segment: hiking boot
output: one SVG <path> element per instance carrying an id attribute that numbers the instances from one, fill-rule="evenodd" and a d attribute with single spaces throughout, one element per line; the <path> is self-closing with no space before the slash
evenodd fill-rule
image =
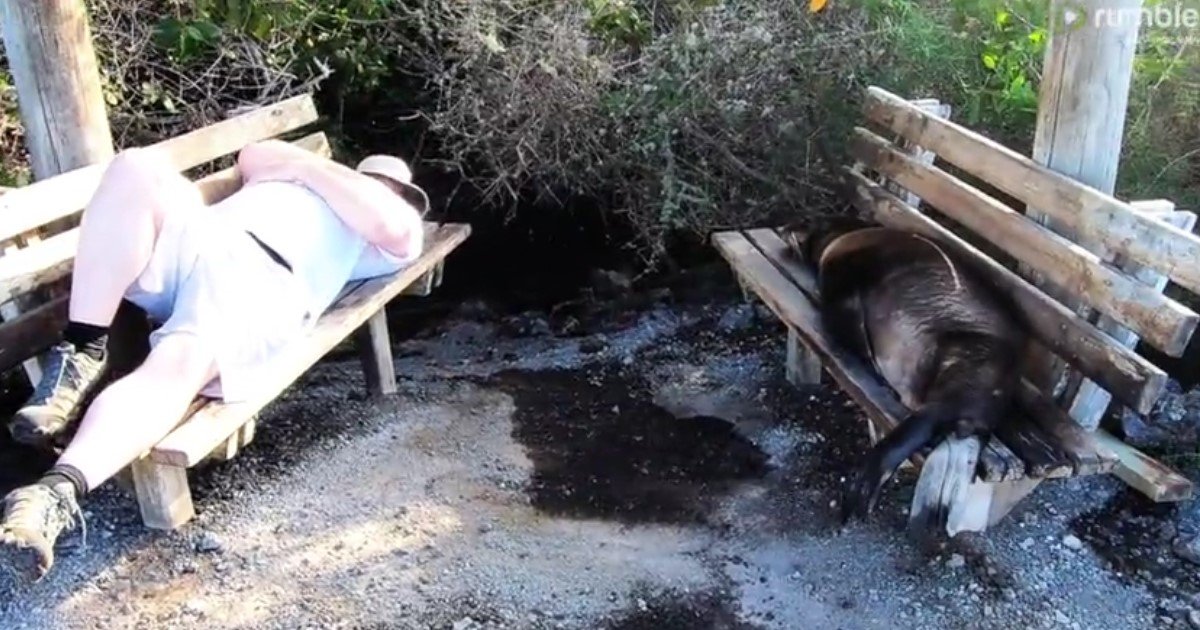
<path id="1" fill-rule="evenodd" d="M 74 495 L 74 488 L 68 483 L 61 483 L 53 486 L 42 484 L 29 485 L 10 492 L 4 499 L 4 515 L 0 527 L 0 571 L 7 571 L 24 580 L 41 580 L 53 565 L 55 544 L 61 534 L 82 523 L 82 515 Z"/>
<path id="2" fill-rule="evenodd" d="M 76 350 L 75 346 L 67 342 L 61 342 L 51 350 L 43 375 L 30 400 L 15 415 L 9 425 L 10 432 L 16 441 L 26 445 L 43 446 L 65 433 L 78 419 L 85 402 L 95 390 L 108 363 L 108 353 L 98 360 Z"/>

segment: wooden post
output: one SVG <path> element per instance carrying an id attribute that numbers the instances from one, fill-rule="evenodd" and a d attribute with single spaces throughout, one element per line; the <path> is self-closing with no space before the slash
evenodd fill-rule
<path id="1" fill-rule="evenodd" d="M 34 175 L 40 179 L 107 159 L 113 155 L 113 145 L 85 5 L 82 0 L 40 0 L 33 2 L 7 0 L 0 3 L 0 19 L 8 62 L 17 89 L 18 101 Z"/>
<path id="2" fill-rule="evenodd" d="M 1051 0 L 1050 35 L 1045 57 L 1033 158 L 1053 169 L 1104 192 L 1112 193 L 1116 181 L 1140 19 L 1141 0 Z M 1066 365 L 1049 353 L 1034 357 L 1038 385 L 1059 397 L 1061 403 L 1068 406 L 1071 401 L 1065 399 Z M 1030 217 L 1065 235 L 1067 230 L 1032 207 L 1026 210 Z M 1071 308 L 1083 310 L 1078 302 L 1043 286 L 1044 290 Z M 1102 256 L 1106 253 L 1095 243 L 1080 243 Z M 1041 286 L 1043 281 L 1027 269 L 1026 273 Z"/>
<path id="3" fill-rule="evenodd" d="M 17 90 L 18 102 L 33 173 L 37 180 L 108 159 L 113 156 L 113 144 L 85 5 L 82 0 L 40 0 L 33 2 L 6 0 L 0 3 L 0 20 L 8 63 Z M 17 301 L 0 305 L 0 316 L 9 320 L 19 315 L 26 305 Z M 41 378 L 40 360 L 33 358 L 24 363 L 26 373 L 34 384 Z M 33 233 L 17 238 L 16 246 L 26 246 L 37 242 L 41 235 Z"/>

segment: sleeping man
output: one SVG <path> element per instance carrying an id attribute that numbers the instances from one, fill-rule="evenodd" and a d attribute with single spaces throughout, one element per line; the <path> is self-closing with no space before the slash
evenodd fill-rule
<path id="1" fill-rule="evenodd" d="M 355 170 L 277 140 L 246 146 L 236 160 L 243 187 L 225 200 L 207 207 L 196 186 L 170 168 L 170 160 L 151 149 L 128 150 L 114 157 L 83 214 L 63 341 L 51 351 L 43 377 L 28 402 L 8 425 L 16 441 L 39 446 L 76 431 L 55 465 L 36 483 L 13 490 L 4 499 L 0 535 L 0 570 L 39 580 L 51 568 L 58 536 L 80 525 L 79 500 L 152 447 L 176 426 L 198 393 L 232 403 L 254 393 L 258 368 L 289 341 L 302 334 L 333 301 L 347 281 L 391 273 L 415 261 L 423 247 L 422 217 L 430 205 L 402 159 L 381 155 L 369 156 Z M 123 299 L 138 305 L 160 326 L 151 334 L 149 356 L 140 367 L 97 393 L 108 367 L 107 332 Z M 96 394 L 83 415 L 80 407 Z"/>

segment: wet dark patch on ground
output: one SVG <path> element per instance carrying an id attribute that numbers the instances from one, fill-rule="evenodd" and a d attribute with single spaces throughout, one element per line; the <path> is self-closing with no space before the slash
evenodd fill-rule
<path id="1" fill-rule="evenodd" d="M 1147 500 L 1134 490 L 1126 488 L 1115 494 L 1108 503 L 1071 521 L 1070 527 L 1083 542 L 1092 548 L 1126 582 L 1140 585 L 1162 598 L 1169 599 L 1182 596 L 1193 600 L 1200 592 L 1200 575 L 1195 566 L 1177 557 L 1171 549 L 1178 533 L 1175 525 L 1177 511 L 1186 508 L 1177 504 L 1157 504 Z M 1174 615 L 1179 610 L 1160 610 L 1160 614 Z"/>
<path id="2" fill-rule="evenodd" d="M 514 438 L 525 447 L 534 467 L 528 490 L 535 507 L 555 515 L 589 518 L 606 518 L 629 522 L 707 522 L 707 514 L 720 496 L 740 481 L 761 478 L 768 472 L 767 456 L 726 421 L 711 417 L 676 418 L 651 402 L 651 394 L 640 381 L 614 366 L 594 365 L 578 370 L 508 371 L 497 374 L 490 382 L 515 398 Z"/>
<path id="3" fill-rule="evenodd" d="M 614 622 L 603 626 L 605 630 L 758 630 L 758 626 L 739 621 L 735 603 L 727 596 L 713 592 L 691 594 L 666 593 L 656 597 L 640 599 L 632 609 L 618 616 Z"/>

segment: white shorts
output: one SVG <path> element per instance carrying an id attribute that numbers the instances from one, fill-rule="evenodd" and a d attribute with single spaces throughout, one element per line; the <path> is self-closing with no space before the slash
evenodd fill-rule
<path id="1" fill-rule="evenodd" d="M 203 388 L 200 394 L 230 402 L 245 400 L 256 391 L 256 372 L 287 343 L 302 334 L 313 318 L 304 308 L 305 302 L 301 286 L 291 272 L 271 258 L 245 230 L 216 218 L 210 208 L 185 206 L 166 215 L 149 262 L 125 295 L 127 299 L 145 310 L 152 321 L 163 324 L 149 337 L 152 348 L 168 335 L 187 334 L 196 336 L 213 352 L 219 376 Z"/>

